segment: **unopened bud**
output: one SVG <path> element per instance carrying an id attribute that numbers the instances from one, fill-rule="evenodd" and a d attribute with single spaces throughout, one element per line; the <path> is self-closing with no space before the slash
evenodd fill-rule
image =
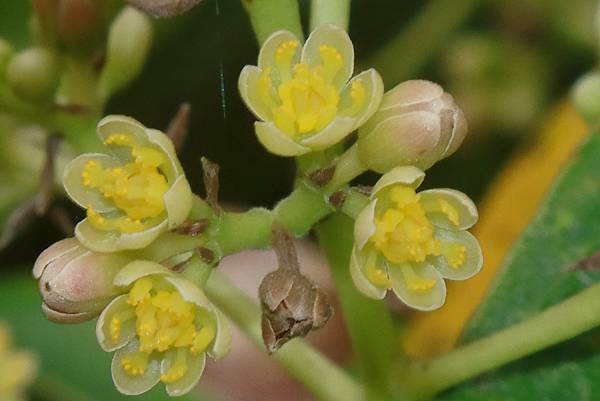
<path id="1" fill-rule="evenodd" d="M 317 329 L 325 325 L 333 313 L 333 309 L 329 304 L 323 291 L 316 286 L 300 273 L 296 254 L 291 237 L 287 233 L 280 231 L 273 231 L 274 241 L 273 246 L 278 256 L 279 268 L 265 276 L 259 287 L 259 295 L 263 311 L 262 320 L 262 332 L 263 340 L 269 353 L 277 351 L 280 347 L 293 338 L 305 336 L 309 331 Z"/>
<path id="2" fill-rule="evenodd" d="M 13 57 L 7 65 L 6 76 L 6 80 L 17 96 L 28 101 L 38 102 L 51 100 L 59 84 L 61 73 L 61 64 L 60 59 L 56 53 L 47 48 L 41 47 L 33 47 L 20 52 Z"/>
<path id="3" fill-rule="evenodd" d="M 116 18 L 110 28 L 108 42 L 106 63 L 100 77 L 98 89 L 100 98 L 104 101 L 111 95 L 123 88 L 138 76 L 144 65 L 152 43 L 152 26 L 148 17 L 141 12 L 131 7 L 126 7 Z"/>
<path id="4" fill-rule="evenodd" d="M 200 0 L 126 0 L 127 3 L 155 17 L 171 17 L 185 13 L 202 1 Z"/>
<path id="5" fill-rule="evenodd" d="M 427 169 L 440 160 L 453 154 L 461 144 L 467 132 L 467 123 L 463 113 L 450 94 L 444 92 L 442 87 L 432 82 L 423 80 L 410 80 L 402 83 L 384 94 L 380 107 L 374 115 L 359 131 L 358 150 L 361 161 L 371 169 L 380 173 L 385 173 L 395 167 L 405 165 L 413 165 L 422 169 Z"/>
<path id="6" fill-rule="evenodd" d="M 64 323 L 75 323 L 91 319 L 100 313 L 105 306 L 119 293 L 119 288 L 112 284 L 115 276 L 121 268 L 131 261 L 129 257 L 116 253 L 99 253 L 90 251 L 84 247 L 75 238 L 69 238 L 53 244 L 40 255 L 35 263 L 33 270 L 34 277 L 39 279 L 39 289 L 43 299 L 42 309 L 49 320 Z"/>
<path id="7" fill-rule="evenodd" d="M 587 123 L 592 123 L 597 122 L 600 118 L 600 72 L 594 70 L 584 75 L 578 79 L 574 85 L 572 93 L 572 99 L 577 110 Z"/>

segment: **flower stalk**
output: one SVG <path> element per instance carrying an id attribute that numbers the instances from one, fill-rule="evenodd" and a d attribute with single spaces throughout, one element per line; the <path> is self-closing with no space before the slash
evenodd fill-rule
<path id="1" fill-rule="evenodd" d="M 426 361 L 416 362 L 406 371 L 401 372 L 403 383 L 412 388 L 416 399 L 428 399 L 433 395 L 476 376 L 579 335 L 600 325 L 600 284 L 596 284 L 528 319 L 489 336 L 461 347 L 443 356 Z"/>
<path id="2" fill-rule="evenodd" d="M 280 30 L 287 30 L 293 33 L 299 38 L 303 38 L 304 36 L 301 24 L 298 4 L 296 0 L 241 0 L 248 14 L 259 45 L 262 45 L 269 36 L 274 32 Z"/>
<path id="3" fill-rule="evenodd" d="M 348 30 L 350 14 L 350 0 L 312 0 L 311 5 L 310 26 L 312 31 L 321 24 L 326 23 L 332 23 L 337 25 L 346 30 Z"/>

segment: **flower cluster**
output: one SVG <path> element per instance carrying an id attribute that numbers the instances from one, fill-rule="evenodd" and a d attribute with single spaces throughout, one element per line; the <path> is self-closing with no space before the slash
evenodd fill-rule
<path id="1" fill-rule="evenodd" d="M 34 266 L 34 276 L 38 278 L 43 299 L 42 309 L 48 318 L 58 322 L 73 323 L 88 320 L 100 314 L 97 325 L 97 337 L 100 345 L 106 352 L 115 352 L 112 365 L 112 374 L 115 385 L 121 393 L 133 395 L 147 391 L 160 381 L 166 385 L 167 392 L 173 396 L 185 394 L 198 382 L 205 366 L 206 354 L 217 360 L 229 352 L 231 338 L 228 323 L 218 310 L 209 302 L 199 284 L 166 267 L 186 265 L 190 271 L 192 251 L 203 241 L 171 233 L 186 221 L 192 207 L 192 194 L 170 139 L 162 132 L 147 128 L 131 118 L 120 116 L 109 116 L 98 122 L 98 135 L 111 154 L 84 154 L 74 159 L 65 169 L 63 180 L 65 190 L 74 202 L 86 209 L 87 217 L 78 224 L 75 230 L 75 237 L 57 242 L 40 255 Z M 178 246 L 170 247 L 168 240 L 174 235 Z"/>
<path id="2" fill-rule="evenodd" d="M 22 400 L 24 395 L 25 389 L 35 378 L 37 367 L 37 359 L 31 354 L 24 351 L 15 350 L 11 341 L 11 337 L 9 329 L 5 324 L 0 322 L 0 372 L 3 372 L 0 376 L 0 399 L 7 401 L 15 401 Z"/>

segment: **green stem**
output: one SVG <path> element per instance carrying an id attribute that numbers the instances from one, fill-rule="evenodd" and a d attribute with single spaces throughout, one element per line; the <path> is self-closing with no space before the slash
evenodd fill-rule
<path id="1" fill-rule="evenodd" d="M 336 162 L 335 171 L 332 178 L 325 189 L 325 192 L 329 193 L 348 183 L 352 180 L 368 170 L 368 168 L 364 165 L 359 156 L 358 145 L 355 144 L 349 148 L 340 156 Z"/>
<path id="2" fill-rule="evenodd" d="M 522 322 L 482 339 L 463 346 L 446 355 L 424 362 L 416 363 L 408 372 L 403 371 L 401 381 L 416 385 L 415 395 L 422 399 L 427 399 L 445 389 L 486 372 L 581 334 L 600 325 L 600 283 L 587 288 L 576 295 Z"/>
<path id="3" fill-rule="evenodd" d="M 259 45 L 262 45 L 269 36 L 274 32 L 280 30 L 287 30 L 293 33 L 302 41 L 304 36 L 301 24 L 299 8 L 297 0 L 241 0 L 245 8 L 249 15 L 251 24 L 256 35 Z"/>
<path id="4" fill-rule="evenodd" d="M 343 213 L 347 216 L 355 220 L 360 212 L 368 205 L 369 201 L 369 197 L 352 189 L 347 191 L 345 199 L 339 211 Z"/>
<path id="5" fill-rule="evenodd" d="M 382 399 L 389 399 L 385 393 L 389 383 L 391 367 L 399 357 L 397 352 L 400 348 L 390 315 L 382 302 L 368 299 L 361 295 L 356 289 L 352 281 L 348 270 L 353 241 L 353 221 L 342 214 L 336 214 L 316 228 L 320 244 L 325 251 L 330 265 L 332 274 L 356 355 L 359 362 L 364 380 L 368 384 L 369 400 Z"/>
<path id="6" fill-rule="evenodd" d="M 321 24 L 326 23 L 332 23 L 337 25 L 346 30 L 348 30 L 350 14 L 350 0 L 312 0 L 311 5 L 311 10 L 310 27 L 311 31 Z"/>
<path id="7" fill-rule="evenodd" d="M 320 191 L 301 182 L 292 193 L 278 204 L 273 211 L 276 220 L 285 226 L 296 235 L 301 236 L 306 235 L 316 223 L 330 214 L 334 211 L 333 207 L 329 204 L 327 197 Z"/>
<path id="8" fill-rule="evenodd" d="M 300 339 L 294 339 L 273 355 L 274 359 L 286 369 L 319 399 L 326 401 L 361 401 L 365 400 L 363 388 L 345 372 L 334 364 L 306 342 Z M 259 306 L 248 296 L 231 283 L 218 272 L 214 272 L 208 280 L 206 290 L 208 296 L 217 307 L 224 313 L 246 334 L 259 346 L 263 348 L 261 333 L 261 314 Z"/>
<path id="9" fill-rule="evenodd" d="M 425 3 L 419 15 L 411 20 L 404 30 L 366 61 L 365 65 L 374 66 L 385 78 L 387 84 L 394 84 L 412 77 L 435 52 L 448 41 L 450 34 L 466 20 L 476 6 L 480 4 L 483 0 L 433 0 Z"/>

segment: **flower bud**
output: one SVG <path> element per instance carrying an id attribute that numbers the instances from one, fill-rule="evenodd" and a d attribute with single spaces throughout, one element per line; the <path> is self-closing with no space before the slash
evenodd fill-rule
<path id="1" fill-rule="evenodd" d="M 572 93 L 572 99 L 577 110 L 587 123 L 594 123 L 600 119 L 600 72 L 594 70 L 584 75 L 578 79 L 574 85 Z"/>
<path id="2" fill-rule="evenodd" d="M 6 74 L 6 79 L 8 83 L 12 88 L 16 95 L 25 100 L 30 101 L 37 102 L 50 100 L 54 94 L 58 86 L 61 73 L 61 63 L 57 54 L 47 48 L 41 47 L 33 47 L 20 52 L 13 57 L 8 64 Z"/>
<path id="3" fill-rule="evenodd" d="M 467 132 L 467 123 L 463 113 L 449 94 L 444 92 L 442 87 L 432 82 L 423 80 L 412 80 L 401 83 L 384 95 L 378 111 L 359 131 L 358 150 L 361 161 L 372 170 L 385 173 L 395 167 L 403 165 L 413 165 L 426 170 L 440 160 L 454 153 L 461 144 Z"/>
<path id="4" fill-rule="evenodd" d="M 266 275 L 259 288 L 259 294 L 263 308 L 262 323 L 262 330 L 263 340 L 269 353 L 277 351 L 280 347 L 293 338 L 305 336 L 309 331 L 323 327 L 332 315 L 333 310 L 327 301 L 324 292 L 313 284 L 298 271 L 289 269 L 279 269 Z"/>
<path id="5" fill-rule="evenodd" d="M 100 77 L 98 90 L 100 99 L 105 100 L 111 95 L 126 86 L 139 74 L 146 60 L 152 41 L 152 26 L 149 18 L 139 11 L 127 6 L 115 19 L 110 28 L 108 42 L 106 63 Z"/>
<path id="6" fill-rule="evenodd" d="M 34 277 L 39 279 L 39 289 L 43 299 L 42 309 L 47 318 L 53 321 L 64 323 L 75 323 L 91 319 L 100 313 L 105 306 L 119 293 L 119 289 L 113 283 L 114 277 L 123 266 L 132 260 L 118 253 L 104 254 L 90 251 L 84 247 L 74 238 L 68 238 L 52 245 L 41 254 L 35 263 L 33 270 Z"/>

